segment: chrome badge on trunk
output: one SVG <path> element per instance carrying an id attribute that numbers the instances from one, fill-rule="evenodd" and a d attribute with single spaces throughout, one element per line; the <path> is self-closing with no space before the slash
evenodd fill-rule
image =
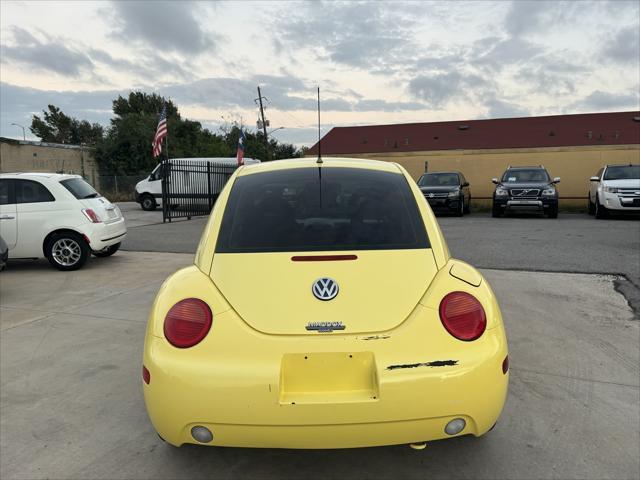
<path id="1" fill-rule="evenodd" d="M 312 291 L 315 297 L 320 300 L 325 301 L 331 300 L 337 296 L 339 291 L 339 287 L 337 282 L 330 278 L 324 277 L 326 278 L 321 278 L 315 281 L 312 286 Z"/>
<path id="2" fill-rule="evenodd" d="M 309 322 L 306 327 L 306 330 L 310 331 L 327 332 L 331 332 L 335 330 L 344 330 L 345 326 L 340 320 L 335 322 Z"/>

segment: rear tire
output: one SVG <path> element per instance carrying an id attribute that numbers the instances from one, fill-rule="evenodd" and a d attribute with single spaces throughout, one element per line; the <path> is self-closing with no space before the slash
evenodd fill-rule
<path id="1" fill-rule="evenodd" d="M 45 247 L 45 255 L 51 265 L 61 271 L 72 271 L 81 268 L 86 262 L 90 254 L 90 249 L 83 237 L 77 233 L 71 232 L 64 232 L 54 235 L 50 238 Z"/>
<path id="2" fill-rule="evenodd" d="M 121 245 L 121 242 L 118 243 L 110 246 L 105 248 L 105 249 L 98 251 L 93 251 L 92 253 L 94 256 L 103 258 L 104 257 L 108 257 L 112 255 L 117 252 Z"/>
<path id="3" fill-rule="evenodd" d="M 600 203 L 598 196 L 596 194 L 595 209 L 595 217 L 598 219 L 603 219 L 608 217 L 608 210 L 603 206 Z"/>
<path id="4" fill-rule="evenodd" d="M 461 217 L 464 215 L 464 200 L 462 197 L 460 200 L 460 205 L 458 211 L 456 212 L 456 216 Z"/>
<path id="5" fill-rule="evenodd" d="M 143 194 L 141 197 L 140 202 L 142 209 L 146 211 L 152 211 L 156 209 L 157 205 L 154 197 L 150 194 Z"/>

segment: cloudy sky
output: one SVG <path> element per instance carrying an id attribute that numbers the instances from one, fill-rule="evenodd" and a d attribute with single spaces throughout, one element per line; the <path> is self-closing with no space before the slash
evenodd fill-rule
<path id="1" fill-rule="evenodd" d="M 108 125 L 112 99 L 133 89 L 155 92 L 175 100 L 183 115 L 213 129 L 234 120 L 254 129 L 258 115 L 256 86 L 260 85 L 266 100 L 266 114 L 273 128 L 286 127 L 273 134 L 280 140 L 301 145 L 313 144 L 316 136 L 315 87 L 321 86 L 323 134 L 333 126 L 542 115 L 640 109 L 640 13 L 637 0 L 548 2 L 544 1 L 354 2 L 158 2 L 154 1 L 70 2 L 1 1 L 0 6 L 0 136 L 21 137 L 22 131 L 10 123 L 30 124 L 30 116 L 53 103 L 67 114 Z"/>

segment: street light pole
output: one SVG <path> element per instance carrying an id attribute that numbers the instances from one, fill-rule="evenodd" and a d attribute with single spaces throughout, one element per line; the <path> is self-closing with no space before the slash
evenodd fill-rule
<path id="1" fill-rule="evenodd" d="M 286 128 L 282 126 L 277 128 L 276 128 L 268 132 L 267 131 L 268 135 L 270 135 L 275 132 L 282 129 L 284 129 Z"/>
<path id="2" fill-rule="evenodd" d="M 21 129 L 22 127 L 23 135 L 23 141 L 26 141 L 25 128 L 25 127 L 19 124 L 15 123 L 11 123 L 11 125 L 20 127 Z"/>

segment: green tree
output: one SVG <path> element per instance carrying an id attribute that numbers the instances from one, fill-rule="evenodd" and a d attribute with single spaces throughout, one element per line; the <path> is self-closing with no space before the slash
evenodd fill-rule
<path id="1" fill-rule="evenodd" d="M 31 130 L 44 141 L 77 144 L 82 143 L 95 146 L 94 155 L 103 173 L 121 175 L 147 174 L 161 159 L 152 157 L 152 143 L 156 130 L 160 112 L 165 104 L 167 109 L 168 151 L 170 158 L 209 157 L 235 157 L 240 130 L 235 124 L 216 133 L 205 128 L 198 122 L 182 118 L 176 105 L 170 100 L 166 100 L 157 94 L 132 91 L 126 96 L 119 96 L 112 103 L 113 115 L 106 133 L 101 126 L 69 117 L 53 105 L 48 105 L 48 111 L 43 111 L 43 119 L 34 114 Z M 245 156 L 261 160 L 300 157 L 300 153 L 292 144 L 282 144 L 273 139 L 269 140 L 269 156 L 262 132 L 255 133 L 246 131 Z M 167 153 L 166 143 L 162 155 Z"/>
<path id="2" fill-rule="evenodd" d="M 85 120 L 79 120 L 71 117 L 65 114 L 56 106 L 49 104 L 47 110 L 43 110 L 43 118 L 37 115 L 33 115 L 30 129 L 32 133 L 45 142 L 69 144 L 81 144 L 94 145 L 102 139 L 104 132 L 102 125 L 96 123 L 92 124 Z"/>
<path id="3" fill-rule="evenodd" d="M 262 161 L 293 158 L 301 156 L 301 152 L 292 144 L 280 143 L 273 138 L 269 140 L 269 155 L 267 155 L 267 149 L 264 140 L 264 134 L 259 131 L 255 133 L 245 130 L 245 157 L 257 159 Z M 240 131 L 239 126 L 234 124 L 228 132 L 224 132 L 225 142 L 234 153 L 237 147 Z"/>
<path id="4" fill-rule="evenodd" d="M 152 156 L 152 144 L 162 106 L 166 103 L 168 136 L 168 151 L 171 158 L 229 156 L 233 153 L 221 136 L 204 129 L 199 122 L 182 119 L 177 107 L 171 100 L 166 100 L 156 94 L 149 94 L 142 92 L 131 92 L 127 97 L 120 96 L 112 102 L 114 115 L 111 121 L 111 125 L 106 136 L 96 149 L 96 158 L 102 170 L 111 174 L 134 174 L 147 173 L 161 160 Z M 165 144 L 162 156 L 166 154 L 167 148 Z"/>

